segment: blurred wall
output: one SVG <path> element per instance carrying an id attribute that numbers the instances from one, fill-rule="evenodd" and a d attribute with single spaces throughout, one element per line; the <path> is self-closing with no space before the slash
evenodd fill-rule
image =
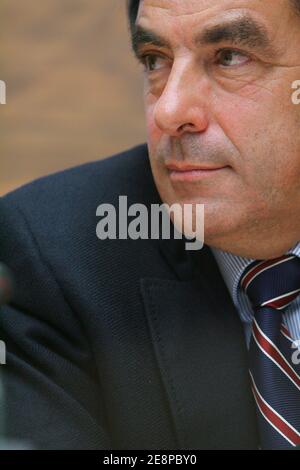
<path id="1" fill-rule="evenodd" d="M 0 105 L 0 195 L 5 193 L 35 178 L 62 169 L 107 156 L 146 140 L 142 98 L 142 71 L 131 53 L 125 6 L 125 0 L 42 0 L 1 0 L 0 13 L 0 79 L 5 81 L 7 86 L 7 105 Z"/>

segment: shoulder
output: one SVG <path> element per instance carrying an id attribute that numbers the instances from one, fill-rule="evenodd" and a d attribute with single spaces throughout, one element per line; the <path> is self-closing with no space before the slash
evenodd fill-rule
<path id="1" fill-rule="evenodd" d="M 61 236 L 68 235 L 69 229 L 78 232 L 82 227 L 94 223 L 97 206 L 103 203 L 109 203 L 116 204 L 120 195 L 125 195 L 134 201 L 146 203 L 157 196 L 155 185 L 153 181 L 146 143 L 100 161 L 92 162 L 38 179 L 8 194 L 0 199 L 0 220 L 2 227 L 4 222 L 1 218 L 6 214 L 7 218 L 17 223 L 22 215 L 34 231 L 47 233 L 49 239 L 53 230 L 57 230 Z"/>
<path id="2" fill-rule="evenodd" d="M 146 143 L 123 152 L 104 159 L 85 164 L 46 176 L 29 183 L 6 195 L 1 199 L 4 206 L 11 206 L 15 205 L 21 208 L 30 210 L 31 212 L 40 211 L 47 208 L 47 212 L 53 206 L 56 210 L 58 205 L 67 209 L 73 206 L 72 201 L 76 200 L 81 201 L 83 205 L 90 199 L 100 198 L 105 193 L 113 194 L 114 192 L 118 193 L 122 189 L 128 189 L 132 188 L 133 179 L 137 181 L 142 179 L 145 182 L 151 180 L 151 174 Z"/>
<path id="3" fill-rule="evenodd" d="M 99 240 L 96 233 L 98 221 L 97 210 L 100 204 L 114 204 L 117 208 L 119 195 L 128 196 L 128 204 L 141 203 L 148 206 L 153 202 L 159 202 L 159 198 L 153 179 L 146 146 L 142 145 L 131 150 L 100 161 L 87 164 L 37 180 L 11 193 L 0 199 L 0 260 L 10 268 L 15 275 L 18 298 L 14 300 L 28 311 L 32 311 L 31 300 L 39 296 L 39 305 L 43 305 L 50 296 L 57 299 L 67 291 L 68 297 L 85 296 L 92 288 L 97 290 L 89 295 L 99 297 L 99 292 L 106 293 L 109 298 L 112 290 L 125 283 L 124 293 L 129 291 L 128 282 L 143 274 L 148 274 L 155 270 L 157 264 L 155 256 L 159 258 L 156 242 L 125 240 Z"/>
<path id="4" fill-rule="evenodd" d="M 110 264 L 114 255 L 123 257 L 127 254 L 133 260 L 136 249 L 136 243 L 133 250 L 130 241 L 122 243 L 115 242 L 113 251 L 110 241 L 99 241 L 95 233 L 99 220 L 96 209 L 102 204 L 112 204 L 118 208 L 119 196 L 128 196 L 128 204 L 141 203 L 147 206 L 153 202 L 159 202 L 159 197 L 153 179 L 146 145 L 142 145 L 105 159 L 80 166 L 42 178 L 22 187 L 0 199 L 0 259 L 14 270 L 34 271 L 42 260 L 44 264 L 51 265 L 51 269 L 66 275 L 64 271 L 74 269 L 80 271 L 85 263 L 89 272 L 99 258 L 98 265 Z"/>

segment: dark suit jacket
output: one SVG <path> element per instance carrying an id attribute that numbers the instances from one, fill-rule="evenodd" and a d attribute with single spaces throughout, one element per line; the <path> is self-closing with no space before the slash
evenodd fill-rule
<path id="1" fill-rule="evenodd" d="M 247 373 L 247 353 L 242 326 L 210 249 L 206 246 L 198 252 L 185 251 L 183 240 L 99 240 L 96 236 L 96 207 L 103 202 L 118 205 L 118 195 L 128 195 L 128 205 L 136 202 L 148 205 L 160 202 L 152 177 L 146 146 L 143 145 L 106 160 L 85 165 L 38 180 L 8 195 L 1 200 L 0 229 L 1 233 L 0 258 L 15 272 L 16 282 L 15 296 L 11 305 L 2 308 L 0 319 L 0 338 L 7 343 L 7 364 L 1 368 L 6 390 L 7 436 L 30 440 L 38 448 L 57 449 L 235 449 L 257 447 L 256 415 Z"/>

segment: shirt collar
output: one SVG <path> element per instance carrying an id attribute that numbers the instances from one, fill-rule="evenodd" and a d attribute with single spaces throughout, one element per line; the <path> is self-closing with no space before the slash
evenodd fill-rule
<path id="1" fill-rule="evenodd" d="M 241 296 L 247 297 L 246 294 L 239 289 L 239 282 L 247 266 L 249 266 L 255 259 L 246 258 L 235 255 L 215 248 L 210 248 L 215 258 L 226 285 L 232 298 L 234 305 L 238 308 L 240 304 L 240 300 Z M 286 254 L 293 254 L 300 257 L 300 242 L 297 242 L 293 247 L 286 252 Z"/>

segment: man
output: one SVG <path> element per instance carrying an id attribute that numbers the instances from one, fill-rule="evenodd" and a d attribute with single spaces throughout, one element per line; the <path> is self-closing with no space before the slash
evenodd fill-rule
<path id="1" fill-rule="evenodd" d="M 144 66 L 144 94 L 149 146 L 144 145 L 107 160 L 86 165 L 35 182 L 3 198 L 1 224 L 1 257 L 17 275 L 14 301 L 1 311 L 1 335 L 7 346 L 6 384 L 8 436 L 33 441 L 38 448 L 201 449 L 290 448 L 300 444 L 299 366 L 291 352 L 300 333 L 299 269 L 300 197 L 300 107 L 292 103 L 292 86 L 300 77 L 300 2 L 287 0 L 260 1 L 256 0 L 138 0 L 129 2 L 133 49 Z M 141 203 L 150 208 L 153 203 L 205 204 L 205 247 L 198 252 L 188 252 L 182 240 L 98 240 L 95 234 L 96 210 L 101 202 L 117 206 L 120 194 L 128 196 L 128 204 Z"/>

